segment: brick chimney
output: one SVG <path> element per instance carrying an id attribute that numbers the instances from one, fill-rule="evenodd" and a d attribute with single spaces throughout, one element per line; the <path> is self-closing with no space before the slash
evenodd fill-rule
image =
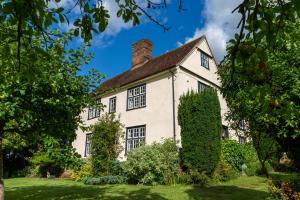
<path id="1" fill-rule="evenodd" d="M 144 39 L 142 39 L 132 45 L 132 69 L 135 69 L 141 66 L 145 63 L 152 59 L 152 44 L 150 40 Z"/>

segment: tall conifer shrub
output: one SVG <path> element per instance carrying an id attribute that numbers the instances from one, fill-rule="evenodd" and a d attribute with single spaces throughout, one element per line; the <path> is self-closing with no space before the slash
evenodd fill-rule
<path id="1" fill-rule="evenodd" d="M 178 113 L 178 120 L 181 127 L 181 138 L 182 148 L 181 157 L 184 167 L 190 171 L 204 172 L 209 175 L 213 172 L 219 162 L 221 149 L 220 145 L 221 133 L 221 122 L 220 105 L 216 91 L 212 89 L 208 89 L 198 94 L 192 91 L 180 97 L 180 103 Z"/>

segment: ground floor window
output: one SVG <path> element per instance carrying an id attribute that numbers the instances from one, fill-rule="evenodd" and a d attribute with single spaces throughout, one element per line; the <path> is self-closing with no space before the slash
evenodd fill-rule
<path id="1" fill-rule="evenodd" d="M 238 142 L 241 144 L 245 144 L 246 142 L 246 137 L 244 136 L 238 136 Z"/>
<path id="2" fill-rule="evenodd" d="M 228 139 L 229 137 L 229 132 L 228 127 L 223 125 L 222 128 L 222 137 L 223 141 L 224 139 Z"/>
<path id="3" fill-rule="evenodd" d="M 126 153 L 127 153 L 131 150 L 136 148 L 145 143 L 145 137 L 146 127 L 147 126 L 144 125 L 140 126 L 130 127 L 126 128 Z"/>
<path id="4" fill-rule="evenodd" d="M 87 133 L 86 135 L 85 150 L 85 156 L 86 158 L 89 154 L 90 156 L 91 150 L 91 133 Z"/>

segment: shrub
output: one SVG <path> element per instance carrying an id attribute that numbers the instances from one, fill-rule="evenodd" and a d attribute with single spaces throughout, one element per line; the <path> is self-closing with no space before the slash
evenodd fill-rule
<path id="1" fill-rule="evenodd" d="M 92 165 L 90 161 L 91 160 L 86 160 L 81 166 L 77 168 L 72 171 L 71 178 L 76 181 L 81 181 L 83 178 L 92 176 Z"/>
<path id="2" fill-rule="evenodd" d="M 203 172 L 209 175 L 213 172 L 219 161 L 220 155 L 221 122 L 220 106 L 217 94 L 217 92 L 211 89 L 208 89 L 199 93 L 190 92 L 180 97 L 180 103 L 178 113 L 178 120 L 181 127 L 181 141 L 182 145 L 181 158 L 185 169 L 194 171 Z"/>
<path id="3" fill-rule="evenodd" d="M 236 171 L 223 159 L 222 158 L 218 164 L 218 165 L 213 174 L 213 180 L 217 182 L 222 182 L 230 180 L 237 177 L 238 175 Z"/>
<path id="4" fill-rule="evenodd" d="M 114 114 L 106 114 L 99 119 L 99 120 L 95 125 L 91 126 L 92 133 L 91 142 L 91 160 L 93 172 L 93 176 L 111 175 L 112 173 L 113 166 L 118 156 L 122 149 L 122 145 L 120 144 L 120 140 L 123 136 L 122 127 L 120 120 L 116 118 Z"/>
<path id="5" fill-rule="evenodd" d="M 177 149 L 176 144 L 171 139 L 167 139 L 161 144 L 156 143 L 149 145 L 142 146 L 136 149 L 131 150 L 128 154 L 127 160 L 124 164 L 124 171 L 125 175 L 129 178 L 129 182 L 133 183 L 154 184 L 171 184 L 176 182 L 177 174 L 179 167 L 179 161 Z"/>
<path id="6" fill-rule="evenodd" d="M 81 164 L 81 160 L 80 156 L 71 145 L 71 144 L 64 141 L 53 138 L 48 136 L 43 139 L 41 146 L 38 152 L 34 154 L 31 160 L 31 163 L 34 169 L 34 173 L 39 176 L 45 177 L 50 174 L 52 176 L 58 177 L 65 169 L 77 168 Z"/>
<path id="7" fill-rule="evenodd" d="M 299 200 L 300 198 L 300 180 L 298 179 L 295 180 L 287 182 L 277 181 L 271 181 L 270 180 L 268 190 L 269 188 L 270 195 L 272 199 L 293 200 Z"/>
<path id="8" fill-rule="evenodd" d="M 121 176 L 104 176 L 100 177 L 86 177 L 82 179 L 82 181 L 84 184 L 91 185 L 95 185 L 112 184 L 120 184 L 127 183 L 127 177 Z"/>

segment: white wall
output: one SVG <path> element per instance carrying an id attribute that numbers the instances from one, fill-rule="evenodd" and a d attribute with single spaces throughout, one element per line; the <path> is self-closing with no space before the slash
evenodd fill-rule
<path id="1" fill-rule="evenodd" d="M 160 141 L 164 138 L 169 138 L 173 137 L 172 98 L 172 92 L 171 87 L 172 85 L 170 73 L 167 71 L 155 76 L 136 83 L 135 84 L 131 84 L 123 88 L 117 93 L 113 93 L 108 95 L 101 98 L 101 103 L 105 105 L 104 111 L 102 113 L 108 112 L 109 98 L 116 97 L 116 115 L 119 115 L 121 123 L 125 125 L 124 130 L 124 137 L 126 128 L 127 127 L 142 125 L 146 125 L 146 136 L 145 140 L 146 144 L 151 144 L 155 141 Z M 146 107 L 127 111 L 127 89 L 138 85 L 146 82 Z M 73 145 L 82 156 L 84 156 L 86 134 L 81 130 L 77 130 L 77 137 L 73 144 Z M 98 119 L 87 120 L 87 110 L 81 114 L 81 116 L 87 126 L 96 122 Z M 120 155 L 119 159 L 124 159 L 125 148 L 125 144 L 123 140 L 123 145 L 124 149 Z"/>

